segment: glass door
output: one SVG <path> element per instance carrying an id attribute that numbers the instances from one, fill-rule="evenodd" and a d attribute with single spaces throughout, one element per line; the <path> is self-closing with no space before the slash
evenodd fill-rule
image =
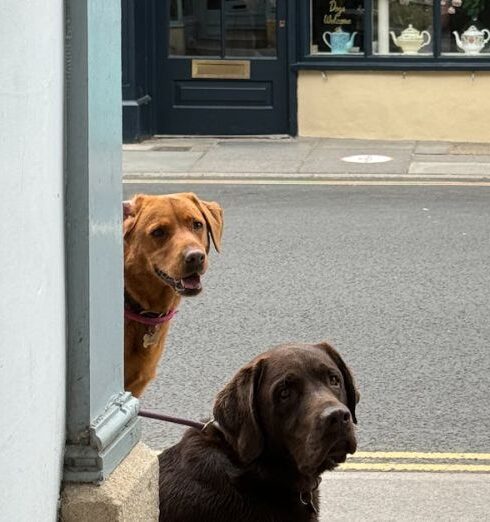
<path id="1" fill-rule="evenodd" d="M 160 54 L 160 108 L 157 127 L 160 134 L 271 134 L 288 132 L 288 88 L 286 34 L 286 0 L 170 0 L 165 13 L 165 30 L 164 48 Z"/>

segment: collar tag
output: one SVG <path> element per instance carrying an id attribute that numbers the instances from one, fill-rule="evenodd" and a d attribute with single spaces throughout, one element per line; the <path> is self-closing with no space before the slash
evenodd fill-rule
<path id="1" fill-rule="evenodd" d="M 143 339 L 143 346 L 145 349 L 150 347 L 156 343 L 156 337 L 157 331 L 153 326 L 148 333 L 144 334 Z"/>

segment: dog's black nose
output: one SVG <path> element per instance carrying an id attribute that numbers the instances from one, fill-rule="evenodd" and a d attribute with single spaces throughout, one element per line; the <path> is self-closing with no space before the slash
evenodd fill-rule
<path id="1" fill-rule="evenodd" d="M 322 419 L 324 425 L 327 430 L 332 430 L 345 428 L 351 420 L 351 416 L 350 412 L 346 407 L 342 406 L 335 406 L 326 408 L 321 415 Z"/>
<path id="2" fill-rule="evenodd" d="M 205 255 L 202 251 L 198 250 L 192 250 L 187 252 L 185 256 L 184 261 L 186 265 L 189 269 L 197 269 L 202 268 L 205 260 Z"/>

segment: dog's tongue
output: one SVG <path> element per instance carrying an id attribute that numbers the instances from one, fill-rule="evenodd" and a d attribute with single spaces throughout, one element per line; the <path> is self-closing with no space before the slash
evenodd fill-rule
<path id="1" fill-rule="evenodd" d="M 200 276 L 197 274 L 184 278 L 181 280 L 184 287 L 184 288 L 189 289 L 196 289 L 200 288 L 201 285 Z"/>

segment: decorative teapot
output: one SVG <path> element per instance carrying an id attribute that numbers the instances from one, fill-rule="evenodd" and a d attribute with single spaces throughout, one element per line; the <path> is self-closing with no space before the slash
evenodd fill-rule
<path id="1" fill-rule="evenodd" d="M 425 30 L 420 32 L 411 25 L 413 24 L 409 24 L 408 28 L 404 29 L 397 38 L 393 31 L 390 31 L 391 36 L 395 45 L 401 48 L 404 54 L 417 54 L 418 50 L 431 42 L 431 36 L 429 32 Z M 426 36 L 428 40 L 424 41 L 424 36 Z"/>
<path id="2" fill-rule="evenodd" d="M 480 53 L 490 39 L 490 32 L 487 28 L 480 31 L 472 24 L 460 37 L 457 31 L 453 31 L 456 41 L 457 46 L 466 54 L 471 55 L 475 55 Z M 488 36 L 485 38 L 485 33 Z"/>
<path id="3" fill-rule="evenodd" d="M 343 31 L 341 27 L 337 27 L 334 32 L 327 31 L 323 33 L 322 37 L 326 45 L 331 49 L 331 53 L 336 54 L 347 54 L 353 46 L 354 38 L 357 32 L 351 33 Z M 327 38 L 328 34 L 330 37 L 330 44 Z"/>

